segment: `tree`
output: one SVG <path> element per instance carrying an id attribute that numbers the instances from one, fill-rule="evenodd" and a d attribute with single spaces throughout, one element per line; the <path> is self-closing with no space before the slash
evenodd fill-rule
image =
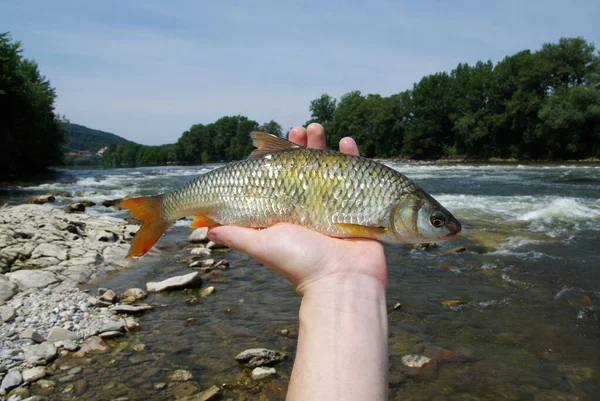
<path id="1" fill-rule="evenodd" d="M 66 123 L 54 113 L 55 90 L 50 85 L 49 81 L 40 74 L 37 64 L 22 57 L 21 42 L 13 42 L 8 33 L 0 33 L 0 130 L 3 134 L 2 143 L 0 150 L 0 176 L 12 176 L 28 174 L 44 171 L 50 166 L 60 164 L 62 160 L 62 148 L 66 138 Z"/>
<path id="2" fill-rule="evenodd" d="M 283 129 L 280 124 L 273 120 L 270 121 L 260 126 L 258 130 L 269 133 L 273 135 L 280 136 L 280 137 L 284 135 Z"/>
<path id="3" fill-rule="evenodd" d="M 305 124 L 307 125 L 313 122 L 324 123 L 332 122 L 334 118 L 336 110 L 336 99 L 331 97 L 327 94 L 322 94 L 319 98 L 315 99 L 310 102 L 309 110 L 311 113 L 311 119 Z"/>

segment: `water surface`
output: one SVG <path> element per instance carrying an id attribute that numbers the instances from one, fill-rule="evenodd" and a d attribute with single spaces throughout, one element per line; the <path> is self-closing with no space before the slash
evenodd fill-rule
<path id="1" fill-rule="evenodd" d="M 402 245 L 386 246 L 389 269 L 388 305 L 401 302 L 402 308 L 390 312 L 390 400 L 597 400 L 600 393 L 600 326 L 597 307 L 600 303 L 600 166 L 589 165 L 451 165 L 387 163 L 413 179 L 452 212 L 463 224 L 464 231 L 459 239 L 429 251 Z M 127 396 L 131 399 L 161 400 L 188 394 L 215 384 L 225 385 L 223 399 L 283 399 L 291 370 L 296 341 L 298 298 L 290 284 L 244 255 L 231 251 L 222 255 L 231 262 L 232 268 L 213 274 L 206 283 L 217 288 L 214 294 L 199 302 L 191 302 L 197 291 L 151 294 L 149 302 L 166 306 L 147 313 L 141 319 L 141 331 L 117 345 L 113 354 L 60 363 L 85 364 L 89 383 L 81 399 L 101 400 Z M 1 201 L 20 201 L 31 194 L 57 192 L 96 201 L 134 195 L 148 195 L 167 191 L 218 165 L 192 167 L 163 167 L 128 169 L 63 171 L 58 181 L 1 191 Z M 190 271 L 185 262 L 189 221 L 179 221 L 158 244 L 161 254 L 141 259 L 133 269 L 106 276 L 87 287 L 93 291 L 98 285 L 121 290 Z M 233 359 L 236 354 L 251 347 L 268 347 L 288 352 L 291 358 L 277 366 L 277 379 L 254 384 Z M 411 372 L 402 367 L 399 359 L 408 353 L 430 356 L 437 363 L 420 372 Z M 167 380 L 175 368 L 193 372 L 194 380 L 155 391 L 154 384 Z M 99 206 L 88 209 L 89 213 L 123 216 L 127 214 Z M 466 246 L 466 253 L 445 253 L 456 246 Z M 130 347 L 140 342 L 148 347 L 140 353 Z M 447 300 L 459 300 L 461 305 L 450 307 L 441 304 Z M 290 329 L 289 337 L 278 334 L 280 329 Z M 59 195 L 59 205 L 73 199 Z M 67 399 L 56 390 L 52 397 Z"/>

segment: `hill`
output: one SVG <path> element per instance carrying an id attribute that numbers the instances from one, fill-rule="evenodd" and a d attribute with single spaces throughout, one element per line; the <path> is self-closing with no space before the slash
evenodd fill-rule
<path id="1" fill-rule="evenodd" d="M 89 150 L 96 153 L 100 148 L 109 146 L 109 145 L 121 143 L 128 143 L 131 142 L 115 134 L 89 128 L 81 125 L 69 123 L 68 132 L 68 140 L 66 147 L 72 150 Z"/>

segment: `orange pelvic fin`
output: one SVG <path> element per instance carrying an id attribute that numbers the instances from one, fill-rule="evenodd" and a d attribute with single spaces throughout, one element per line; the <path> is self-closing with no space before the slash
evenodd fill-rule
<path id="1" fill-rule="evenodd" d="M 364 237 L 373 238 L 387 233 L 390 230 L 386 227 L 381 227 L 365 226 L 354 224 L 339 223 L 334 225 L 348 232 L 349 233 L 358 237 Z"/>
<path id="2" fill-rule="evenodd" d="M 124 200 L 120 203 L 121 207 L 128 209 L 133 216 L 143 220 L 144 224 L 136 234 L 127 256 L 129 258 L 142 255 L 148 252 L 166 230 L 173 222 L 165 219 L 164 219 L 161 213 L 161 206 L 164 195 L 157 195 L 158 196 L 132 198 Z"/>
<path id="3" fill-rule="evenodd" d="M 209 227 L 218 226 L 219 224 L 215 222 L 211 219 L 205 216 L 193 216 L 194 221 L 190 224 L 191 229 L 192 228 L 196 228 Z"/>

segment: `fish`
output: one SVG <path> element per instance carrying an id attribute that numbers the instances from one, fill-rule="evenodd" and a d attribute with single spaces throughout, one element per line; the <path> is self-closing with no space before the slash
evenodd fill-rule
<path id="1" fill-rule="evenodd" d="M 121 206 L 144 223 L 135 236 L 128 254 L 129 258 L 146 254 L 175 221 L 184 217 L 193 216 L 192 228 L 234 225 L 256 228 L 264 228 L 280 223 L 290 223 L 306 227 L 331 237 L 344 238 L 368 238 L 387 243 L 421 243 L 454 239 L 461 230 L 461 223 L 438 202 L 403 174 L 374 160 L 330 150 L 318 150 L 304 147 L 277 136 L 262 132 L 251 132 L 251 138 L 255 149 L 247 159 L 231 163 L 198 176 L 173 191 L 153 196 L 129 198 L 122 201 Z"/>

